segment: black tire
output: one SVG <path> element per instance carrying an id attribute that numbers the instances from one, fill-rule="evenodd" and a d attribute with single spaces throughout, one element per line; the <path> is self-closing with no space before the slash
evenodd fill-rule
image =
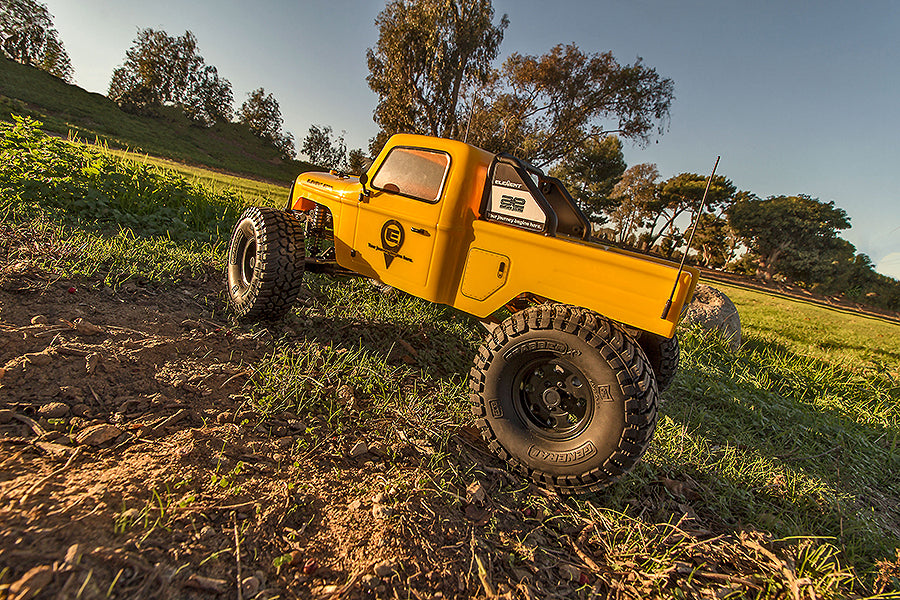
<path id="1" fill-rule="evenodd" d="M 228 297 L 233 308 L 239 317 L 250 319 L 275 320 L 281 318 L 289 309 L 300 291 L 305 262 L 303 224 L 289 213 L 268 207 L 251 207 L 243 213 L 234 228 L 229 245 L 226 272 Z"/>
<path id="2" fill-rule="evenodd" d="M 491 450 L 535 483 L 564 494 L 579 493 L 604 488 L 633 467 L 649 445 L 656 423 L 658 394 L 653 371 L 638 343 L 619 325 L 589 310 L 563 305 L 544 305 L 523 310 L 507 319 L 491 333 L 479 349 L 469 379 L 472 407 L 477 423 Z"/>
<path id="3" fill-rule="evenodd" d="M 678 371 L 680 351 L 677 335 L 667 338 L 643 330 L 636 339 L 645 353 L 655 373 L 658 388 L 660 395 L 668 388 Z"/>

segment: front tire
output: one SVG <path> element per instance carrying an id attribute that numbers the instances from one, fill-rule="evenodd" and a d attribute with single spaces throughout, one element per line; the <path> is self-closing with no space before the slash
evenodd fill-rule
<path id="1" fill-rule="evenodd" d="M 300 221 L 287 212 L 267 207 L 251 207 L 243 213 L 235 226 L 229 243 L 226 273 L 228 297 L 231 305 L 239 317 L 250 319 L 276 320 L 284 316 L 299 293 L 305 264 L 305 252 L 303 226 Z"/>
<path id="2" fill-rule="evenodd" d="M 620 326 L 592 311 L 564 305 L 544 305 L 526 309 L 505 320 L 480 346 L 469 378 L 473 414 L 491 450 L 537 484 L 567 494 L 602 489 L 632 468 L 648 446 L 655 428 L 658 396 L 654 373 L 638 343 Z"/>

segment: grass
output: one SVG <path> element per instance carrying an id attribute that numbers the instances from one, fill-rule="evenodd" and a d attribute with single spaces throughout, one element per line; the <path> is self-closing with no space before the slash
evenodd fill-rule
<path id="1" fill-rule="evenodd" d="M 212 171 L 191 170 L 189 176 L 159 166 L 159 161 L 120 158 L 100 146 L 88 146 L 45 135 L 38 122 L 17 116 L 15 123 L 0 123 L 0 219 L 7 235 L 22 241 L 18 246 L 21 259 L 33 261 L 41 268 L 67 276 L 92 276 L 102 272 L 108 284 L 115 284 L 136 276 L 152 281 L 177 280 L 182 273 L 195 273 L 205 266 L 223 268 L 227 237 L 240 212 L 250 204 L 280 203 L 281 198 L 272 192 L 279 188 L 250 181 L 236 187 L 226 175 L 214 180 Z"/>
<path id="2" fill-rule="evenodd" d="M 418 500 L 460 509 L 472 481 L 495 481 L 491 500 L 498 509 L 483 528 L 462 533 L 478 560 L 508 568 L 583 560 L 573 553 L 574 544 L 591 551 L 597 581 L 617 582 L 638 596 L 801 597 L 828 598 L 900 589 L 890 575 L 900 535 L 900 435 L 898 380 L 900 326 L 730 286 L 721 286 L 740 309 L 745 343 L 735 355 L 723 341 L 691 329 L 680 331 L 682 368 L 666 395 L 652 447 L 633 472 L 603 493 L 563 500 L 540 494 L 494 465 L 471 440 L 466 374 L 482 335 L 472 317 L 364 281 L 307 276 L 307 289 L 287 321 L 269 330 L 278 336 L 268 357 L 257 364 L 246 394 L 264 428 L 269 417 L 291 411 L 306 423 L 299 450 L 307 455 L 344 454 L 358 439 L 380 444 L 388 458 L 382 482 L 358 481 L 360 488 L 394 487 L 393 502 Z M 100 274 L 113 282 L 137 275 L 174 282 L 186 268 L 222 268 L 224 232 L 248 199 L 228 179 L 206 172 L 190 180 L 153 165 L 125 161 L 96 149 L 42 137 L 31 123 L 20 122 L 16 133 L 5 130 L 0 212 L 13 233 L 29 229 L 54 252 L 33 248 L 34 260 L 46 260 L 52 269 L 79 274 Z M 400 465 L 403 447 L 413 445 L 424 458 L 413 471 Z M 177 203 L 153 194 L 158 186 L 181 191 Z M 524 529 L 511 528 L 497 514 L 520 516 Z M 119 193 L 102 193 L 109 179 L 123 181 Z M 184 228 L 161 227 L 175 214 Z M 79 199 L 97 202 L 90 210 L 79 208 Z M 127 229 L 117 226 L 121 218 L 133 220 Z M 231 473 L 215 474 L 231 486 Z"/>
<path id="3" fill-rule="evenodd" d="M 306 162 L 281 160 L 277 150 L 254 136 L 246 127 L 233 123 L 219 123 L 209 128 L 197 127 L 175 108 L 163 107 L 156 117 L 133 115 L 121 111 L 116 104 L 100 94 L 88 92 L 77 86 L 68 84 L 38 69 L 0 57 L 0 120 L 12 121 L 12 114 L 28 116 L 44 122 L 47 130 L 63 137 L 75 136 L 88 141 L 97 140 L 112 147 L 161 156 L 174 160 L 253 176 L 287 185 L 298 173 L 311 168 Z"/>

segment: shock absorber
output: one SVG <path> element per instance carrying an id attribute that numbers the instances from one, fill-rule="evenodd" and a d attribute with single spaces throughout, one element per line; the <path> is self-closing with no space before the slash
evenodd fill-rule
<path id="1" fill-rule="evenodd" d="M 312 258 L 317 258 L 320 253 L 322 244 L 326 238 L 326 231 L 328 212 L 326 208 L 316 203 L 307 220 L 307 230 L 306 235 L 308 242 L 308 249 L 309 253 Z"/>

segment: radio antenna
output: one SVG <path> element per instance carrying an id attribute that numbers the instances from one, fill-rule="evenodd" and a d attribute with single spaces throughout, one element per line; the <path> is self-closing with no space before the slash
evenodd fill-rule
<path id="1" fill-rule="evenodd" d="M 464 143 L 467 143 L 468 135 L 477 101 L 477 95 L 480 87 L 474 90 L 473 96 L 473 100 L 468 121 L 464 139 Z"/>
<path id="2" fill-rule="evenodd" d="M 687 246 L 683 254 L 679 268 L 673 287 L 662 314 L 661 318 L 666 319 L 671 308 L 673 299 L 683 270 L 687 254 L 690 249 L 703 208 L 704 208 L 707 196 L 721 156 L 717 156 L 713 169 L 707 181 L 704 193 L 701 200 L 694 217 L 694 222 L 688 242 Z"/>

